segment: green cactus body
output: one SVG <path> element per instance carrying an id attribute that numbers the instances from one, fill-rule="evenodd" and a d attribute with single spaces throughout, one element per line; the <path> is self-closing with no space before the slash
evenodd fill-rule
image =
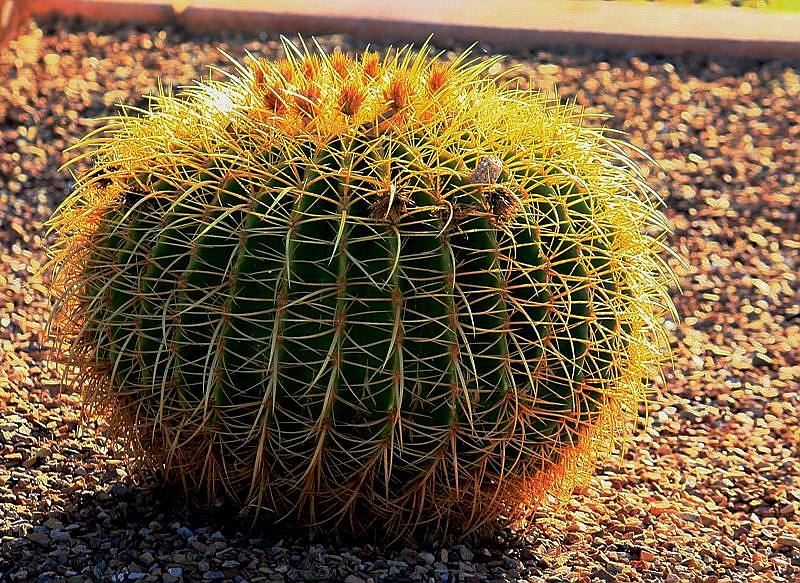
<path id="1" fill-rule="evenodd" d="M 656 257 L 659 244 L 642 230 L 657 214 L 638 175 L 601 132 L 582 128 L 578 111 L 531 92 L 517 92 L 481 75 L 487 64 L 434 62 L 405 50 L 382 62 L 369 52 L 357 62 L 343 56 L 302 55 L 277 64 L 260 61 L 239 81 L 202 85 L 183 100 L 164 95 L 149 117 L 125 119 L 111 140 L 94 143 L 97 164 L 52 221 L 63 238 L 54 260 L 64 313 L 79 314 L 57 328 L 65 353 L 91 377 L 87 402 L 111 404 L 112 423 L 166 478 L 269 516 L 318 527 L 332 523 L 340 530 L 386 529 L 396 534 L 465 532 L 524 517 L 549 494 L 561 499 L 635 418 L 636 408 L 663 356 L 654 322 L 670 306 L 664 290 L 669 277 Z M 80 221 L 97 216 L 89 229 Z"/>

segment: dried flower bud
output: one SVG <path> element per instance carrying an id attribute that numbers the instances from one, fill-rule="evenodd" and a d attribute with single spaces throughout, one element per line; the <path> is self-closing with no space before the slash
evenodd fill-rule
<path id="1" fill-rule="evenodd" d="M 319 102 L 321 95 L 319 88 L 314 83 L 309 83 L 301 90 L 299 94 L 295 96 L 295 104 L 299 111 L 305 116 L 312 117 L 315 113 L 316 108 Z"/>
<path id="2" fill-rule="evenodd" d="M 258 64 L 254 64 L 252 71 L 255 85 L 257 87 L 261 86 L 265 81 L 265 74 L 262 68 Z"/>
<path id="3" fill-rule="evenodd" d="M 392 79 L 384 92 L 384 97 L 391 105 L 394 110 L 400 110 L 406 107 L 409 103 L 412 91 L 411 84 L 405 75 L 397 73 Z"/>
<path id="4" fill-rule="evenodd" d="M 380 71 L 379 55 L 374 52 L 366 52 L 362 58 L 362 66 L 365 74 L 370 78 L 376 78 Z"/>
<path id="5" fill-rule="evenodd" d="M 478 161 L 475 169 L 471 175 L 470 181 L 475 184 L 495 184 L 501 173 L 503 168 L 503 164 L 501 160 L 494 156 L 482 156 Z"/>
<path id="6" fill-rule="evenodd" d="M 339 98 L 339 103 L 342 113 L 348 116 L 355 115 L 361 107 L 365 96 L 361 88 L 353 84 L 348 84 L 343 87 Z"/>
<path id="7" fill-rule="evenodd" d="M 290 61 L 286 60 L 281 60 L 277 62 L 277 68 L 279 73 L 287 83 L 293 81 L 294 70 L 295 70 L 293 65 Z"/>
<path id="8" fill-rule="evenodd" d="M 431 67 L 427 84 L 428 89 L 432 93 L 437 93 L 447 82 L 451 74 L 450 68 L 446 63 L 436 62 Z"/>
<path id="9" fill-rule="evenodd" d="M 318 76 L 321 66 L 319 58 L 315 55 L 308 55 L 303 59 L 301 69 L 302 67 L 303 76 L 308 80 L 315 80 Z"/>
<path id="10" fill-rule="evenodd" d="M 263 106 L 269 111 L 276 113 L 281 113 L 286 110 L 285 96 L 285 92 L 282 86 L 278 85 L 266 87 L 263 98 Z"/>
<path id="11" fill-rule="evenodd" d="M 346 78 L 352 66 L 352 59 L 347 55 L 337 49 L 330 55 L 330 64 L 332 69 L 342 78 Z"/>

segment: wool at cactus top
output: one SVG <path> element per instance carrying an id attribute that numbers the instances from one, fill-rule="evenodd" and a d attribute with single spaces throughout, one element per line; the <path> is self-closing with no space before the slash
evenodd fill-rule
<path id="1" fill-rule="evenodd" d="M 356 55 L 313 53 L 288 46 L 286 61 L 253 60 L 223 81 L 203 81 L 176 96 L 162 92 L 140 117 L 126 111 L 80 143 L 80 159 L 94 162 L 50 221 L 60 239 L 54 250 L 55 331 L 60 357 L 91 408 L 109 415 L 113 429 L 142 463 L 208 500 L 221 498 L 268 519 L 347 532 L 380 529 L 399 534 L 428 531 L 443 535 L 469 532 L 523 519 L 543 501 L 562 500 L 628 432 L 664 357 L 663 313 L 671 309 L 666 290 L 672 276 L 659 257 L 664 220 L 625 144 L 586 124 L 580 108 L 485 74 L 496 61 L 460 57 L 449 64 L 412 49 Z"/>

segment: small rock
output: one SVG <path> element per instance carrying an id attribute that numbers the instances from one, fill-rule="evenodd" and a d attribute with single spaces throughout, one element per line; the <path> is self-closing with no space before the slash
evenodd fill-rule
<path id="1" fill-rule="evenodd" d="M 50 537 L 48 534 L 38 531 L 33 531 L 27 535 L 27 538 L 41 546 L 46 547 L 50 545 L 51 541 Z"/>
<path id="2" fill-rule="evenodd" d="M 209 547 L 205 544 L 200 541 L 196 540 L 191 541 L 191 546 L 200 553 L 204 555 L 208 553 Z"/>
<path id="3" fill-rule="evenodd" d="M 57 530 L 51 531 L 50 537 L 54 540 L 60 542 L 66 542 L 71 540 L 71 536 L 69 532 Z"/>
<path id="4" fill-rule="evenodd" d="M 783 534 L 779 535 L 776 541 L 779 546 L 795 548 L 800 548 L 800 537 L 788 534 Z"/>
<path id="5" fill-rule="evenodd" d="M 52 517 L 50 517 L 45 521 L 43 525 L 49 529 L 54 530 L 63 530 L 64 526 L 62 522 Z"/>
<path id="6" fill-rule="evenodd" d="M 458 551 L 459 555 L 463 561 L 468 562 L 472 561 L 474 558 L 474 553 L 464 545 L 462 544 L 456 547 Z"/>
<path id="7" fill-rule="evenodd" d="M 213 542 L 217 541 L 221 541 L 225 540 L 225 538 L 223 534 L 219 531 L 215 531 L 214 533 L 209 536 L 208 540 Z"/>
<path id="8" fill-rule="evenodd" d="M 772 364 L 772 359 L 768 355 L 761 353 L 755 353 L 752 358 L 752 363 L 754 367 L 764 367 Z"/>

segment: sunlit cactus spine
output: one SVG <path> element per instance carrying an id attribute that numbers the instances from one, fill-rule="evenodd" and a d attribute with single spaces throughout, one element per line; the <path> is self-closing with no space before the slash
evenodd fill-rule
<path id="1" fill-rule="evenodd" d="M 162 92 L 142 117 L 125 112 L 78 144 L 94 167 L 78 175 L 75 188 L 50 222 L 59 236 L 52 260 L 57 306 L 53 329 L 68 376 L 83 389 L 90 408 L 109 413 L 112 428 L 145 464 L 207 500 L 225 500 L 267 520 L 342 532 L 461 534 L 525 520 L 541 503 L 565 498 L 630 430 L 665 355 L 662 318 L 671 307 L 666 291 L 672 276 L 659 256 L 665 223 L 652 193 L 623 143 L 584 123 L 582 109 L 486 73 L 498 59 L 439 61 L 428 48 L 356 55 L 303 50 L 287 44 L 285 61 L 252 60 L 223 81 L 203 81 L 177 97 Z"/>

